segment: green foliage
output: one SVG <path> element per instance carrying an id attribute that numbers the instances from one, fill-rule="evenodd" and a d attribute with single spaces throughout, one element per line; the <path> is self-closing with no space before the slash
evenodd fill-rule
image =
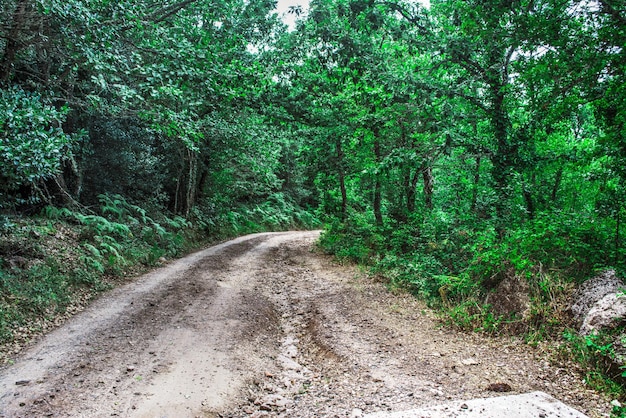
<path id="1" fill-rule="evenodd" d="M 443 266 L 432 255 L 417 253 L 413 253 L 402 257 L 390 254 L 385 255 L 374 267 L 373 271 L 382 276 L 388 278 L 393 286 L 404 287 L 412 292 L 428 301 L 433 302 L 440 298 L 439 289 L 446 284 L 448 276 L 442 275 Z M 450 293 L 455 293 L 456 289 L 454 287 Z"/>
<path id="2" fill-rule="evenodd" d="M 4 215 L 0 215 L 0 235 L 6 233 L 10 232 L 15 225 L 8 217 Z"/>
<path id="3" fill-rule="evenodd" d="M 211 235 L 218 236 L 229 236 L 266 231 L 275 231 L 293 229 L 312 229 L 320 227 L 320 222 L 311 212 L 301 208 L 282 193 L 277 193 L 268 197 L 263 203 L 220 208 L 206 208 L 199 207 L 194 212 L 194 216 L 202 228 Z"/>
<path id="4" fill-rule="evenodd" d="M 489 305 L 483 305 L 476 300 L 466 299 L 460 303 L 450 306 L 442 316 L 442 323 L 467 331 L 490 333 L 496 333 L 500 331 L 501 325 L 504 321 L 502 317 L 496 317 L 491 311 Z"/>
<path id="5" fill-rule="evenodd" d="M 463 246 L 461 254 L 468 263 L 465 273 L 478 282 L 490 287 L 501 280 L 503 274 L 511 269 L 529 280 L 542 280 L 539 270 L 556 271 L 555 277 L 566 277 L 568 282 L 580 281 L 589 276 L 598 269 L 614 263 L 614 250 L 610 239 L 613 223 L 606 220 L 602 222 L 592 216 L 579 213 L 545 213 L 519 227 L 509 229 L 505 238 L 498 238 L 493 228 L 470 234 L 474 239 Z"/>
<path id="6" fill-rule="evenodd" d="M 177 216 L 172 219 L 168 217 L 163 217 L 163 225 L 151 218 L 143 208 L 128 202 L 121 195 L 100 195 L 102 216 L 96 215 L 85 215 L 67 210 L 48 207 L 44 209 L 44 214 L 48 217 L 55 219 L 62 217 L 76 221 L 83 228 L 80 236 L 84 241 L 82 245 L 86 252 L 80 257 L 87 269 L 92 269 L 100 273 L 121 274 L 125 266 L 140 262 L 153 266 L 162 256 L 175 256 L 185 251 L 187 241 L 184 230 L 192 228 L 192 224 L 183 218 Z"/>
<path id="7" fill-rule="evenodd" d="M 382 237 L 373 222 L 371 214 L 354 214 L 345 224 L 337 219 L 333 220 L 325 226 L 325 229 L 320 238 L 319 244 L 328 252 L 333 254 L 341 260 L 366 264 L 371 264 L 382 248 Z"/>
<path id="8" fill-rule="evenodd" d="M 593 388 L 607 393 L 615 399 L 616 398 L 623 400 L 626 395 L 626 391 L 624 387 L 625 375 L 622 370 L 617 370 L 611 361 L 615 358 L 614 341 L 616 335 L 620 335 L 620 329 L 615 332 L 595 334 L 581 336 L 572 330 L 568 330 L 563 335 L 564 340 L 568 343 L 562 347 L 566 356 L 575 360 L 581 367 L 585 377 L 585 383 Z"/>
<path id="9" fill-rule="evenodd" d="M 612 417 L 621 418 L 626 417 L 626 407 L 625 407 L 620 404 L 619 406 L 614 404 L 611 414 Z"/>
<path id="10" fill-rule="evenodd" d="M 6 341 L 12 339 L 12 332 L 31 318 L 52 318 L 56 315 L 63 312 L 71 304 L 74 288 L 83 284 L 88 276 L 88 272 L 80 272 L 52 258 L 47 258 L 26 269 L 0 270 L 0 328 L 0 341 Z M 95 290 L 102 289 L 103 285 L 101 281 L 91 279 L 90 283 Z"/>
<path id="11" fill-rule="evenodd" d="M 7 89 L 0 88 L 0 178 L 0 209 L 11 201 L 7 198 L 25 186 L 39 190 L 42 181 L 59 174 L 64 161 L 71 156 L 71 146 L 77 139 L 64 132 L 62 126 L 69 111 L 68 107 L 55 108 L 49 100 L 37 94 L 27 92 L 20 88 L 15 87 Z M 42 192 L 31 194 L 32 199 L 43 197 Z M 23 198 L 14 203 L 24 203 Z"/>

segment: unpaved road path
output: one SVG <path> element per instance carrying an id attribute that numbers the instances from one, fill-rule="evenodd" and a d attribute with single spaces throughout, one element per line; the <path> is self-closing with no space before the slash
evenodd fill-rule
<path id="1" fill-rule="evenodd" d="M 208 249 L 172 263 L 109 293 L 25 352 L 13 365 L 0 371 L 0 417 L 245 417 L 250 416 L 317 417 L 349 417 L 379 411 L 396 411 L 458 399 L 499 395 L 485 389 L 491 383 L 508 383 L 515 393 L 541 390 L 595 418 L 607 412 L 607 402 L 581 386 L 580 378 L 567 369 L 555 367 L 538 358 L 533 350 L 511 340 L 493 339 L 438 328 L 426 306 L 408 296 L 389 293 L 384 286 L 349 267 L 334 264 L 330 259 L 313 251 L 316 231 L 250 235 Z"/>

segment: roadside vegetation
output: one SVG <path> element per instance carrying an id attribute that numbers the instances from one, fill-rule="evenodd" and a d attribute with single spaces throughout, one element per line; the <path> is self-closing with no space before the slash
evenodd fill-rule
<path id="1" fill-rule="evenodd" d="M 393 287 L 405 289 L 439 309 L 444 323 L 467 330 L 514 335 L 541 348 L 546 340 L 563 349 L 554 355 L 577 360 L 589 383 L 626 402 L 626 391 L 621 373 L 599 359 L 619 356 L 615 335 L 578 337 L 568 309 L 569 296 L 580 283 L 610 267 L 624 278 L 626 255 L 623 226 L 626 213 L 626 58 L 626 9 L 621 1 L 542 1 L 431 0 L 428 8 L 414 1 L 320 0 L 287 11 L 297 22 L 292 31 L 283 24 L 273 1 L 163 1 L 8 0 L 0 4 L 0 340 L 9 343 L 47 325 L 129 274 L 179 256 L 214 240 L 248 232 L 325 226 L 320 245 L 338 258 L 367 265 Z M 498 297 L 505 292 L 521 296 L 511 307 Z"/>

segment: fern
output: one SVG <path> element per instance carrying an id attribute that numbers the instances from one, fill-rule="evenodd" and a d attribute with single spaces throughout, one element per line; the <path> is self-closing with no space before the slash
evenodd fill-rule
<path id="1" fill-rule="evenodd" d="M 174 229 L 180 229 L 187 228 L 191 227 L 191 223 L 187 220 L 181 216 L 177 216 L 172 219 L 167 217 L 165 219 L 166 225 Z"/>
<path id="2" fill-rule="evenodd" d="M 142 221 L 144 224 L 149 222 L 150 220 L 150 218 L 145 214 L 147 213 L 146 210 L 138 206 L 129 204 L 128 206 L 131 210 L 132 209 L 141 217 Z"/>
<path id="3" fill-rule="evenodd" d="M 93 230 L 99 234 L 103 234 L 115 233 L 121 236 L 132 236 L 130 229 L 127 225 L 121 223 L 109 221 L 109 220 L 101 216 L 95 215 L 90 215 L 74 214 L 74 217 L 82 224 Z"/>
<path id="4" fill-rule="evenodd" d="M 86 255 L 79 258 L 81 259 L 81 260 L 85 265 L 88 269 L 97 271 L 100 273 L 104 273 L 105 271 L 104 265 L 97 259 Z"/>
<path id="5" fill-rule="evenodd" d="M 72 211 L 66 208 L 59 208 L 48 205 L 43 210 L 43 214 L 46 218 L 54 220 L 64 218 L 71 218 L 75 215 Z"/>
<path id="6" fill-rule="evenodd" d="M 102 256 L 100 250 L 91 244 L 87 243 L 84 243 L 83 246 L 86 249 L 95 257 L 101 258 Z"/>
<path id="7" fill-rule="evenodd" d="M 155 222 L 154 224 L 153 222 L 153 227 L 155 231 L 161 238 L 165 237 L 168 233 L 161 225 Z"/>
<path id="8" fill-rule="evenodd" d="M 119 195 L 115 195 L 111 196 L 104 194 L 98 195 L 98 197 L 102 205 L 101 207 L 101 211 L 103 215 L 109 213 L 115 215 L 119 221 L 123 220 L 124 216 L 128 212 L 125 207 L 126 205 L 125 199 Z"/>
<path id="9" fill-rule="evenodd" d="M 11 231 L 15 226 L 15 224 L 11 222 L 9 218 L 5 215 L 1 215 L 0 218 L 0 233 L 5 233 Z"/>
<path id="10" fill-rule="evenodd" d="M 111 251 L 116 251 L 114 252 L 120 251 L 123 249 L 123 245 L 117 242 L 113 237 L 106 235 L 101 235 L 103 236 L 99 236 L 95 237 L 101 248 L 111 248 Z"/>

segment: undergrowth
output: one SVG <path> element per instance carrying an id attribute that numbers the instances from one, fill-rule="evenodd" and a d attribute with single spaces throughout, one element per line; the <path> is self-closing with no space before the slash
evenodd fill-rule
<path id="1" fill-rule="evenodd" d="M 569 343 L 561 346 L 561 355 L 574 360 L 580 367 L 586 383 L 594 388 L 610 395 L 614 398 L 619 398 L 623 401 L 623 386 L 626 375 L 624 369 L 617 366 L 615 360 L 625 355 L 616 346 L 623 346 L 625 336 L 623 326 L 619 328 L 595 334 L 581 336 L 575 330 L 569 329 L 563 333 L 563 338 Z"/>
<path id="2" fill-rule="evenodd" d="M 210 235 L 218 237 L 227 237 L 267 231 L 275 231 L 305 229 L 309 230 L 321 227 L 321 223 L 311 211 L 303 208 L 292 202 L 282 193 L 276 193 L 271 195 L 261 203 L 249 205 L 240 204 L 236 206 L 218 205 L 214 203 L 202 203 L 195 207 L 193 213 L 199 227 Z"/>

